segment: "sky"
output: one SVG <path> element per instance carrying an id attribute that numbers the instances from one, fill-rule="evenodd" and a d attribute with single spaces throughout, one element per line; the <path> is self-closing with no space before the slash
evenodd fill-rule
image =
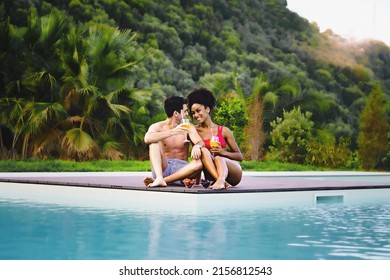
<path id="1" fill-rule="evenodd" d="M 347 39 L 353 39 L 357 40 L 364 39 L 376 39 L 384 42 L 390 46 L 390 0 L 287 0 L 288 5 L 288 9 L 295 12 L 310 22 L 316 22 L 322 32 L 330 28 L 335 33 Z"/>

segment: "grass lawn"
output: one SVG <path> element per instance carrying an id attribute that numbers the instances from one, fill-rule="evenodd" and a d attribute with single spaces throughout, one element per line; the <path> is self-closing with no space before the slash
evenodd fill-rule
<path id="1" fill-rule="evenodd" d="M 101 160 L 88 162 L 78 162 L 55 160 L 27 160 L 23 161 L 13 160 L 4 160 L 0 162 L 0 172 L 124 172 L 149 171 L 151 170 L 149 161 L 135 161 L 130 160 L 114 161 Z M 243 161 L 241 164 L 244 171 L 324 171 L 329 169 L 319 167 L 293 164 L 263 161 L 259 162 L 249 161 Z"/>

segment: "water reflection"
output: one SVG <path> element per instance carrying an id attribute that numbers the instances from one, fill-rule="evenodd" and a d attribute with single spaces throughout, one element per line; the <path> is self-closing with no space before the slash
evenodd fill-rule
<path id="1" fill-rule="evenodd" d="M 280 208 L 249 211 L 244 215 L 240 213 L 212 213 L 208 216 L 187 215 L 183 216 L 156 213 L 150 214 L 122 211 L 102 211 L 98 209 L 73 208 L 50 205 L 19 203 L 0 201 L 0 228 L 7 229 L 0 232 L 0 259 L 189 259 L 390 259 L 390 203 L 382 205 L 342 206 L 323 208 Z"/>

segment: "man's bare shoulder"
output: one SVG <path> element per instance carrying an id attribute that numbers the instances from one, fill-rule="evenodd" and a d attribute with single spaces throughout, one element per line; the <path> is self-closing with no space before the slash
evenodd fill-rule
<path id="1" fill-rule="evenodd" d="M 148 130 L 148 132 L 159 132 L 167 130 L 167 128 L 165 124 L 165 121 L 160 121 L 158 122 L 157 122 L 151 125 L 150 126 Z"/>

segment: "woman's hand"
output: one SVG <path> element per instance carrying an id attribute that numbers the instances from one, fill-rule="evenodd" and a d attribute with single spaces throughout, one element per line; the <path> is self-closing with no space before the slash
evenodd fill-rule
<path id="1" fill-rule="evenodd" d="M 194 145 L 191 152 L 191 156 L 192 158 L 198 160 L 196 159 L 200 159 L 202 151 L 201 153 L 201 146 L 197 144 L 195 145 Z"/>
<path id="2" fill-rule="evenodd" d="M 211 147 L 210 151 L 214 156 L 219 155 L 221 156 L 223 154 L 224 150 L 221 146 L 219 142 L 218 144 L 220 145 Z"/>

